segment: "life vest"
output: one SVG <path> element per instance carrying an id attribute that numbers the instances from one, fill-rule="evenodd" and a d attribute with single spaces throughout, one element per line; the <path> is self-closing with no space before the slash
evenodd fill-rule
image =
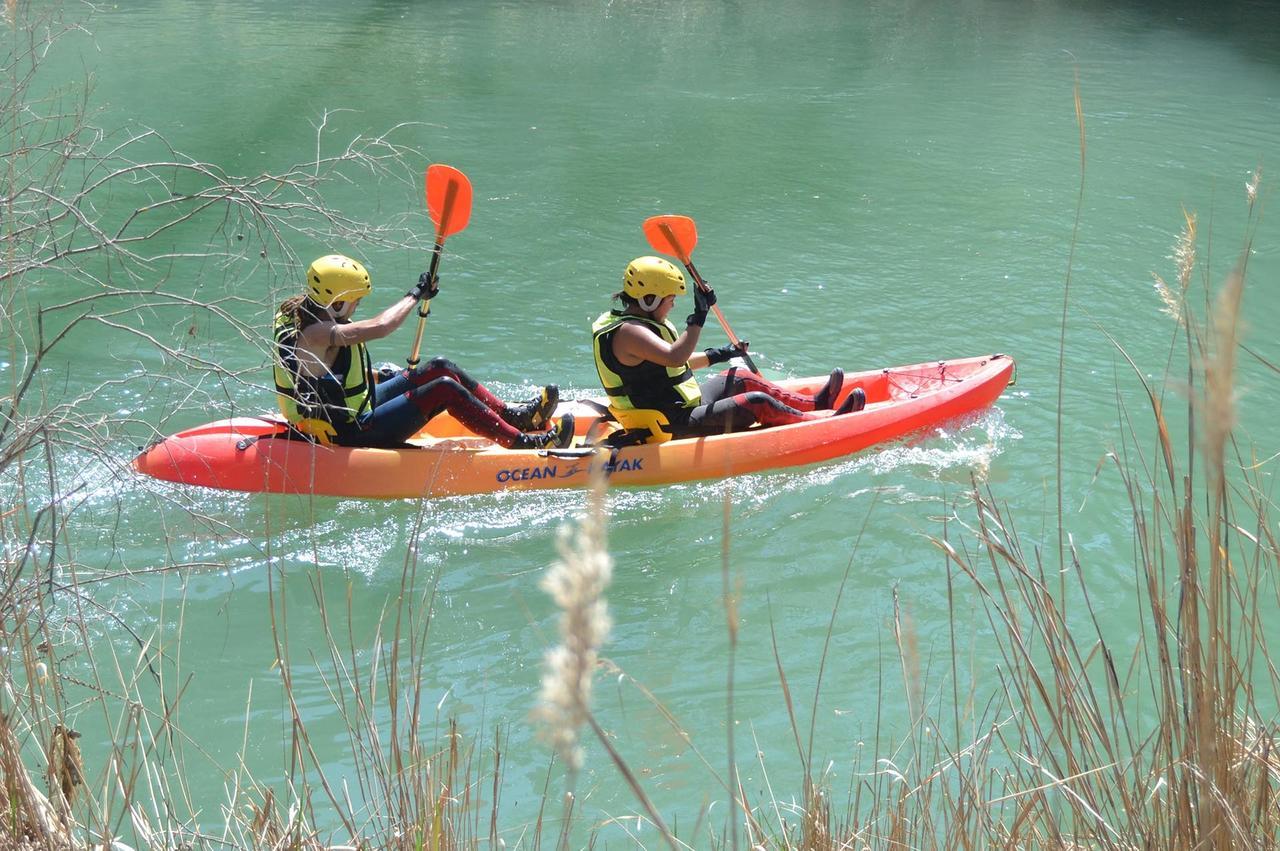
<path id="1" fill-rule="evenodd" d="M 317 420 L 331 424 L 339 433 L 349 430 L 356 420 L 372 403 L 372 365 L 364 343 L 341 347 L 333 365 L 326 376 L 314 377 L 301 374 L 298 365 L 296 349 L 298 331 L 293 319 L 278 311 L 274 323 L 275 347 L 273 373 L 279 409 L 288 421 L 295 426 Z M 305 432 L 312 433 L 311 428 L 302 428 Z M 359 362 L 353 369 L 353 360 Z"/>
<path id="2" fill-rule="evenodd" d="M 615 310 L 602 314 L 593 324 L 593 346 L 597 371 L 604 389 L 608 395 L 610 412 L 627 431 L 648 432 L 645 442 L 664 442 L 671 439 L 673 427 L 683 425 L 690 411 L 702 402 L 697 382 L 687 363 L 674 367 L 667 367 L 647 361 L 635 366 L 623 365 L 613 354 L 613 341 L 616 331 L 626 322 L 640 323 L 651 329 L 666 342 L 673 343 L 680 334 L 673 324 Z"/>

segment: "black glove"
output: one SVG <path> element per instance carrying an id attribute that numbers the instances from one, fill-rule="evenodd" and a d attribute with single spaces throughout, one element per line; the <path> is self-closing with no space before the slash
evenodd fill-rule
<path id="1" fill-rule="evenodd" d="M 748 341 L 742 340 L 737 345 L 727 344 L 717 347 L 711 347 L 704 350 L 709 365 L 713 365 L 725 362 L 735 357 L 744 355 L 749 344 Z"/>
<path id="2" fill-rule="evenodd" d="M 704 313 L 717 303 L 716 293 L 709 286 L 704 290 L 695 285 L 695 291 L 694 295 L 695 303 L 695 309 Z"/>
<path id="3" fill-rule="evenodd" d="M 702 327 L 705 323 L 709 309 L 716 304 L 716 297 L 714 291 L 709 287 L 704 291 L 695 284 L 694 291 L 694 303 L 695 311 L 687 317 L 687 325 Z"/>
<path id="4" fill-rule="evenodd" d="M 427 300 L 434 299 L 439 293 L 438 283 L 439 283 L 438 277 L 430 278 L 428 273 L 424 272 L 420 276 L 417 284 L 410 290 L 405 295 L 416 300 L 427 299 Z"/>

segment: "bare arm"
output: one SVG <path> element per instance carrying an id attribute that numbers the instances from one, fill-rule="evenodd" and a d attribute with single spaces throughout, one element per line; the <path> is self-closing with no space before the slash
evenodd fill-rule
<path id="1" fill-rule="evenodd" d="M 303 340 L 310 348 L 323 350 L 328 347 L 346 346 L 386 337 L 400 326 L 415 308 L 418 299 L 405 296 L 377 315 L 371 318 L 347 323 L 319 322 L 308 327 L 303 333 Z"/>
<path id="2" fill-rule="evenodd" d="M 624 365 L 635 366 L 647 361 L 668 367 L 680 367 L 693 358 L 702 358 L 702 366 L 706 365 L 705 354 L 694 354 L 701 330 L 701 326 L 691 325 L 672 343 L 668 343 L 651 330 L 637 323 L 628 322 L 623 324 L 613 336 L 613 353 Z"/>

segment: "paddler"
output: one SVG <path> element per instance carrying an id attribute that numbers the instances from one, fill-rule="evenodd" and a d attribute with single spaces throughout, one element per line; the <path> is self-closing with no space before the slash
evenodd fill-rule
<path id="1" fill-rule="evenodd" d="M 438 293 L 437 282 L 424 273 L 404 296 L 373 318 L 353 321 L 351 317 L 361 299 L 371 292 L 371 277 L 361 262 L 335 253 L 315 260 L 306 271 L 306 292 L 282 302 L 274 320 L 275 357 L 274 376 L 279 408 L 294 428 L 319 442 L 353 446 L 391 447 L 404 443 L 440 412 L 447 411 L 471 431 L 505 447 L 521 449 L 568 446 L 574 429 L 572 414 L 550 422 L 559 399 L 556 385 L 549 385 L 524 404 L 508 405 L 447 359 L 437 358 L 412 370 L 400 370 L 377 382 L 365 342 L 386 337 L 401 325 L 422 298 L 433 299 Z"/>
<path id="2" fill-rule="evenodd" d="M 843 370 L 834 368 L 825 386 L 814 396 L 793 393 L 753 373 L 730 367 L 699 385 L 692 371 L 728 361 L 746 352 L 747 341 L 698 350 L 698 342 L 710 308 L 717 302 L 714 290 L 694 288 L 694 312 L 688 315 L 683 332 L 668 319 L 677 297 L 687 291 L 684 273 L 668 260 L 650 256 L 635 258 L 625 269 L 622 290 L 612 295 L 623 307 L 602 313 L 592 326 L 596 368 L 609 400 L 610 411 L 626 431 L 628 441 L 659 442 L 682 437 L 714 435 L 746 429 L 752 425 L 777 426 L 830 416 L 843 386 Z M 861 410 L 866 400 L 862 388 L 854 388 L 834 415 Z"/>

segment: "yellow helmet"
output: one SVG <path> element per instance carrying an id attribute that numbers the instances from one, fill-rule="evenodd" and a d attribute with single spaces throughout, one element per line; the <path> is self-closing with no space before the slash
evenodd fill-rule
<path id="1" fill-rule="evenodd" d="M 671 262 L 663 258 L 652 256 L 643 256 L 635 259 L 629 263 L 624 274 L 623 292 L 638 301 L 645 310 L 653 310 L 664 297 L 671 295 L 681 295 L 686 292 L 685 275 Z"/>
<path id="2" fill-rule="evenodd" d="M 371 292 L 371 281 L 368 272 L 360 262 L 342 255 L 334 254 L 319 258 L 312 262 L 307 271 L 307 285 L 310 299 L 320 305 L 327 307 L 339 301 L 357 301 Z"/>

